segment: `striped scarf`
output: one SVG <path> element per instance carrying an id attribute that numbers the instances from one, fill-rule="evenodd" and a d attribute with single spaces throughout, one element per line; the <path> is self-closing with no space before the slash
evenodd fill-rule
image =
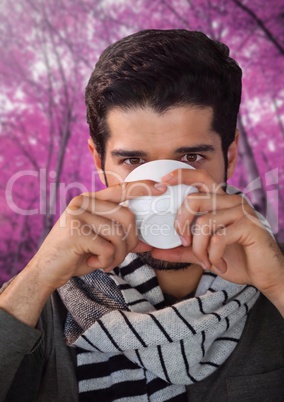
<path id="1" fill-rule="evenodd" d="M 239 285 L 226 281 L 209 271 L 204 272 L 193 298 L 181 301 L 171 306 L 166 306 L 163 294 L 159 286 L 154 270 L 142 262 L 137 255 L 132 253 L 128 255 L 124 262 L 110 273 L 97 270 L 83 277 L 75 277 L 59 289 L 59 293 L 68 311 L 65 327 L 65 335 L 68 346 L 77 347 L 77 372 L 80 401 L 96 400 L 105 402 L 118 401 L 133 402 L 160 401 L 187 402 L 186 386 L 200 381 L 208 376 L 224 363 L 237 345 L 242 333 L 248 313 L 257 299 L 259 293 L 254 287 Z"/>
<path id="2" fill-rule="evenodd" d="M 129 254 L 122 265 L 109 274 L 98 270 L 83 277 L 74 277 L 60 289 L 61 298 L 69 310 L 65 330 L 67 344 L 78 347 L 77 360 L 77 370 L 79 385 L 80 400 L 95 400 L 107 402 L 122 399 L 126 401 L 186 401 L 186 386 L 206 378 L 224 362 L 236 347 L 242 333 L 248 312 L 256 301 L 258 293 L 254 287 L 237 285 L 225 281 L 211 272 L 205 272 L 200 282 L 194 298 L 179 302 L 172 306 L 165 307 L 164 298 L 153 270 L 133 254 Z"/>

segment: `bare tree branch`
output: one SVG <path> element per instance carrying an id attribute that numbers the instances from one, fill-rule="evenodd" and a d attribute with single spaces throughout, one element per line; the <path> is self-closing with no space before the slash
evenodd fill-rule
<path id="1" fill-rule="evenodd" d="M 187 27 L 188 27 L 189 23 L 188 25 L 188 20 L 183 17 L 178 13 L 176 9 L 165 0 L 161 0 L 161 3 L 165 5 L 178 19 L 179 20 Z"/>
<path id="2" fill-rule="evenodd" d="M 279 42 L 273 34 L 266 26 L 264 22 L 257 16 L 255 12 L 251 10 L 248 6 L 244 5 L 241 1 L 237 0 L 232 0 L 235 4 L 250 16 L 256 23 L 266 35 L 267 37 L 274 45 L 281 54 L 284 55 L 284 47 Z"/>

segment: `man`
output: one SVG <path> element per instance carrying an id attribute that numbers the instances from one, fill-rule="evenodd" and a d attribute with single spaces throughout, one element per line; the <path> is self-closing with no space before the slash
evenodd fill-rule
<path id="1" fill-rule="evenodd" d="M 211 40 L 201 33 L 182 30 L 157 31 L 146 30 L 122 39 L 104 51 L 89 81 L 86 92 L 87 115 L 91 136 L 89 147 L 100 175 L 108 188 L 96 193 L 86 193 L 74 198 L 27 267 L 5 288 L 0 297 L 1 401 L 230 401 L 284 401 L 284 346 L 284 271 L 283 256 L 268 230 L 257 218 L 253 209 L 240 194 L 233 194 L 225 181 L 233 174 L 237 156 L 238 134 L 236 123 L 241 94 L 241 69 L 229 56 L 229 50 L 225 45 Z M 183 246 L 167 250 L 154 249 L 138 240 L 133 213 L 120 203 L 134 197 L 163 194 L 168 187 L 179 183 L 194 184 L 200 192 L 187 197 L 177 214 L 175 226 Z M 179 169 L 164 177 L 160 183 L 149 181 L 122 184 L 128 173 L 143 163 L 161 159 L 175 159 L 191 165 L 197 169 Z"/>

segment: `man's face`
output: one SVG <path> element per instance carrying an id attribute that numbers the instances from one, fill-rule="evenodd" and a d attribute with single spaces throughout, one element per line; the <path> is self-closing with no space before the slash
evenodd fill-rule
<path id="1" fill-rule="evenodd" d="M 113 185 L 124 180 L 131 171 L 143 163 L 161 159 L 171 159 L 185 162 L 196 168 L 206 169 L 212 177 L 218 184 L 224 182 L 226 175 L 220 136 L 212 128 L 213 110 L 209 107 L 202 109 L 190 106 L 182 107 L 173 107 L 162 114 L 158 114 L 150 108 L 140 108 L 124 111 L 117 109 L 109 112 L 107 118 L 110 137 L 106 144 L 105 161 L 104 168 L 109 185 Z M 229 176 L 232 174 L 229 167 Z"/>
<path id="2" fill-rule="evenodd" d="M 118 109 L 108 112 L 107 121 L 110 134 L 106 146 L 104 170 L 109 186 L 122 182 L 130 172 L 143 163 L 161 159 L 168 159 L 181 161 L 191 165 L 197 169 L 205 169 L 218 184 L 223 183 L 226 176 L 230 177 L 233 172 L 236 156 L 236 143 L 231 145 L 228 152 L 228 168 L 226 173 L 220 137 L 211 127 L 212 123 L 213 112 L 210 107 L 200 108 L 188 106 L 170 108 L 162 114 L 158 114 L 150 108 L 137 108 L 124 111 Z M 89 141 L 89 147 L 93 153 L 98 170 L 102 168 L 100 159 L 93 146 Z"/>

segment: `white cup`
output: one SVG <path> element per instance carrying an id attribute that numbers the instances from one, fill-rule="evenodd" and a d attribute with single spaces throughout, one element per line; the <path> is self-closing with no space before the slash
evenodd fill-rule
<path id="1" fill-rule="evenodd" d="M 198 192 L 197 187 L 180 184 L 173 186 L 169 186 L 166 192 L 159 196 L 144 196 L 130 200 L 126 204 L 131 211 L 135 214 L 136 222 L 139 238 L 144 242 L 156 248 L 165 249 L 169 249 L 182 245 L 181 240 L 174 227 L 175 216 L 179 208 L 188 194 Z M 163 176 L 176 169 L 195 169 L 186 163 L 173 160 L 157 160 L 140 165 L 135 169 L 126 177 L 125 182 L 129 182 L 143 180 L 151 180 L 159 182 Z"/>

